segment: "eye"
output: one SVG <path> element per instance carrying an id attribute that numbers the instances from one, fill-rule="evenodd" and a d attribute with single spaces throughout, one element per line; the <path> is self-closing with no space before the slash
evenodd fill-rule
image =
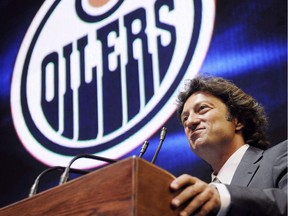
<path id="1" fill-rule="evenodd" d="M 204 112 L 208 111 L 209 107 L 207 106 L 209 105 L 203 104 L 199 106 L 199 111 L 200 113 L 204 113 Z"/>
<path id="2" fill-rule="evenodd" d="M 183 116 L 181 120 L 182 125 L 184 125 L 188 118 L 187 116 Z"/>
<path id="3" fill-rule="evenodd" d="M 199 108 L 199 110 L 202 110 L 206 108 L 208 106 L 206 105 L 201 105 Z"/>

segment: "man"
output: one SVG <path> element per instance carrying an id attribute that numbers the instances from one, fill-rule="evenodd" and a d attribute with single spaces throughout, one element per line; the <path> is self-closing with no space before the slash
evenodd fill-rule
<path id="1" fill-rule="evenodd" d="M 246 94 L 231 82 L 218 77 L 199 77 L 187 81 L 185 91 L 178 93 L 178 114 L 182 123 L 192 151 L 208 163 L 213 170 L 212 177 L 212 183 L 208 184 L 195 177 L 184 174 L 174 180 L 170 186 L 172 190 L 178 192 L 171 202 L 174 207 L 181 208 L 180 215 L 229 215 L 236 216 L 257 215 L 266 216 L 287 215 L 287 141 L 267 150 L 269 142 L 266 137 L 267 120 L 263 108 L 250 96 Z"/>

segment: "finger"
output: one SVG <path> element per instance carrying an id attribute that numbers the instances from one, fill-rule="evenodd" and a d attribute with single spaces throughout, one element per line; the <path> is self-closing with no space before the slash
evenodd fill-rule
<path id="1" fill-rule="evenodd" d="M 172 205 L 176 207 L 178 207 L 182 205 L 186 202 L 194 198 L 198 194 L 203 192 L 207 186 L 207 184 L 206 183 L 201 181 L 202 180 L 197 180 L 195 177 L 196 181 L 195 183 L 188 186 L 176 196 L 172 201 Z"/>
<path id="2" fill-rule="evenodd" d="M 202 194 L 196 194 L 198 195 L 194 197 L 188 205 L 184 208 L 182 212 L 184 212 L 188 215 L 189 215 L 193 214 L 191 213 L 202 212 L 201 210 L 204 204 L 209 201 L 208 197 L 207 197 Z M 203 211 L 204 213 L 204 210 Z"/>
<path id="3" fill-rule="evenodd" d="M 207 214 L 211 212 L 215 213 L 216 215 L 220 209 L 221 205 L 221 202 L 218 190 L 216 188 L 212 187 L 213 192 L 213 196 L 207 201 L 209 202 L 207 202 L 202 206 L 201 211 L 205 211 L 203 213 Z M 199 214 L 202 215 L 204 214 Z"/>
<path id="4" fill-rule="evenodd" d="M 193 199 L 185 208 L 183 211 L 187 213 L 187 215 L 189 215 L 197 212 L 196 216 L 197 215 L 206 215 L 212 211 L 212 210 L 217 209 L 217 211 L 220 207 L 220 199 L 218 193 L 216 189 L 209 186 L 207 186 L 202 192 L 197 194 Z"/>
<path id="5" fill-rule="evenodd" d="M 187 187 L 182 191 L 175 197 L 172 200 L 172 205 L 176 207 L 178 207 L 182 205 L 186 202 L 190 200 L 199 193 L 202 191 L 197 187 L 194 186 L 196 185 L 191 185 Z"/>
<path id="6" fill-rule="evenodd" d="M 216 216 L 220 208 L 220 206 L 221 204 L 216 201 L 217 200 L 211 199 L 210 200 L 203 204 L 199 210 L 195 215 L 195 216 L 199 216 L 208 215 L 211 213 L 214 213 Z"/>
<path id="7" fill-rule="evenodd" d="M 173 190 L 177 190 L 181 188 L 186 185 L 193 184 L 196 182 L 197 178 L 191 176 L 186 174 L 184 174 L 180 176 L 171 182 L 170 187 Z"/>

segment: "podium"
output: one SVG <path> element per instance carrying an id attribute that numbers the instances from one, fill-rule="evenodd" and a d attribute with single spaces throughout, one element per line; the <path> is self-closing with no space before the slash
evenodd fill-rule
<path id="1" fill-rule="evenodd" d="M 72 180 L 64 184 L 45 191 L 0 209 L 0 216 L 16 215 L 29 216 L 35 215 L 44 216 L 50 216 L 79 215 L 84 216 L 88 215 L 105 216 L 169 216 L 178 215 L 179 210 L 172 208 L 170 204 L 174 194 L 169 189 L 169 185 L 175 177 L 168 172 L 144 160 L 137 157 L 132 157 L 127 159 L 111 164 L 85 175 Z"/>

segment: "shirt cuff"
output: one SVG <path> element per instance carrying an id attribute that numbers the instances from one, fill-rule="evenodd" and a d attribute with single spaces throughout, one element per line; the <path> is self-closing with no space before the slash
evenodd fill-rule
<path id="1" fill-rule="evenodd" d="M 221 204 L 220 209 L 217 215 L 218 216 L 226 216 L 227 213 L 231 203 L 231 197 L 229 192 L 227 188 L 224 184 L 218 183 L 210 183 L 210 185 L 215 187 L 218 190 L 220 197 Z"/>

